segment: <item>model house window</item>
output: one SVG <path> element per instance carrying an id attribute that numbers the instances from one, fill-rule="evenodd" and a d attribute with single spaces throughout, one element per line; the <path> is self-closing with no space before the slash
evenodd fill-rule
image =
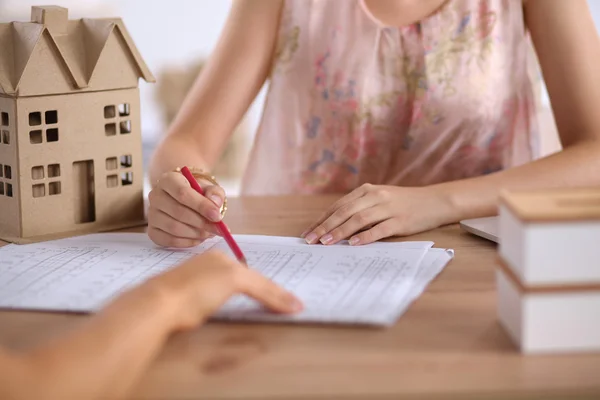
<path id="1" fill-rule="evenodd" d="M 12 174 L 12 169 L 10 165 L 0 165 L 0 196 L 13 197 Z"/>
<path id="2" fill-rule="evenodd" d="M 44 197 L 45 195 L 45 184 L 34 184 L 32 188 L 32 194 L 34 198 Z"/>
<path id="3" fill-rule="evenodd" d="M 128 121 L 124 121 L 120 122 L 120 133 L 123 134 L 127 134 L 131 133 L 131 129 L 132 129 L 131 125 L 131 121 L 127 120 Z"/>
<path id="4" fill-rule="evenodd" d="M 130 104 L 124 103 L 125 104 L 113 105 L 108 105 L 104 107 L 105 131 L 106 136 L 115 136 L 119 134 L 130 134 L 132 131 L 131 115 Z"/>
<path id="5" fill-rule="evenodd" d="M 122 155 L 120 158 L 112 157 L 106 159 L 107 181 L 107 188 L 114 188 L 120 186 L 127 186 L 133 184 L 133 173 L 131 170 L 133 163 L 132 155 Z"/>
<path id="6" fill-rule="evenodd" d="M 40 144 L 46 142 L 50 143 L 59 141 L 58 113 L 55 109 L 43 112 L 31 112 L 29 115 L 29 122 L 30 130 L 29 135 L 31 144 Z"/>
<path id="7" fill-rule="evenodd" d="M 125 156 L 121 156 L 120 163 L 121 167 L 124 168 L 131 168 L 132 166 L 132 156 L 130 155 L 123 155 Z"/>
<path id="8" fill-rule="evenodd" d="M 0 144 L 10 144 L 10 123 L 9 114 L 6 112 L 0 111 Z"/>
<path id="9" fill-rule="evenodd" d="M 37 166 L 32 168 L 32 180 L 37 180 L 44 179 L 45 176 L 44 171 L 44 167 L 42 166 Z"/>
<path id="10" fill-rule="evenodd" d="M 118 168 L 118 164 L 116 156 L 111 158 L 107 158 L 106 161 L 106 168 L 108 171 L 117 170 Z"/>
<path id="11" fill-rule="evenodd" d="M 57 182 L 49 182 L 49 194 L 50 196 L 57 195 L 61 193 L 61 182 L 59 181 L 55 181 Z"/>
<path id="12" fill-rule="evenodd" d="M 130 185 L 134 184 L 133 183 L 133 173 L 131 172 L 123 172 L 121 175 L 121 182 L 123 186 Z"/>
<path id="13" fill-rule="evenodd" d="M 52 196 L 61 194 L 61 182 L 59 179 L 61 176 L 61 171 L 60 164 L 51 164 L 46 166 L 42 165 L 32 167 L 31 173 L 32 179 L 34 182 L 32 186 L 32 196 L 35 198 L 43 197 L 47 195 Z"/>
<path id="14" fill-rule="evenodd" d="M 126 116 L 130 116 L 130 105 L 128 104 L 123 104 L 119 105 L 119 114 L 121 117 Z"/>
<path id="15" fill-rule="evenodd" d="M 60 177 L 60 165 L 58 164 L 50 164 L 52 165 L 48 165 L 48 177 L 51 178 Z"/>

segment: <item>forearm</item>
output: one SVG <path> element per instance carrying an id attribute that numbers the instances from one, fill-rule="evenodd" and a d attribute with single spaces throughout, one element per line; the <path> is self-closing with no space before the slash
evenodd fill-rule
<path id="1" fill-rule="evenodd" d="M 501 192 L 505 190 L 587 186 L 600 185 L 600 142 L 590 141 L 577 143 L 560 152 L 527 164 L 485 176 L 435 185 L 432 189 L 439 190 L 448 201 L 453 214 L 448 217 L 447 223 L 454 223 L 464 219 L 489 216 L 497 214 L 497 203 Z"/>
<path id="2" fill-rule="evenodd" d="M 176 168 L 185 165 L 204 169 L 210 171 L 214 166 L 207 159 L 203 153 L 201 145 L 189 135 L 181 134 L 172 134 L 159 144 L 152 158 L 149 170 L 149 176 L 152 187 L 157 182 L 164 173 L 172 171 Z"/>
<path id="3" fill-rule="evenodd" d="M 159 147 L 152 163 L 150 174 L 151 182 L 155 182 L 163 173 L 183 164 L 210 169 L 217 163 L 226 147 L 228 141 L 269 76 L 275 52 L 280 15 L 284 2 L 280 0 L 256 1 L 238 0 L 233 2 L 229 16 L 215 48 L 188 94 L 170 128 L 166 139 Z"/>
<path id="4" fill-rule="evenodd" d="M 123 397 L 130 391 L 149 364 L 156 356 L 174 326 L 172 302 L 147 284 L 123 295 L 76 331 L 27 356 L 31 398 L 64 399 L 68 398 L 93 399 L 110 399 Z"/>

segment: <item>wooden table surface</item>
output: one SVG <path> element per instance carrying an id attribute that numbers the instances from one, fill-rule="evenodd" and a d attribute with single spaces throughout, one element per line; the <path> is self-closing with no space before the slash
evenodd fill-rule
<path id="1" fill-rule="evenodd" d="M 391 329 L 386 329 L 250 324 L 210 323 L 194 331 L 174 336 L 138 386 L 135 398 L 162 399 L 311 399 L 492 398 L 600 398 L 600 354 L 521 356 L 497 322 L 494 273 L 495 245 L 463 232 L 455 225 L 404 239 L 405 240 L 435 240 L 435 247 L 455 248 L 456 257 Z M 299 197 L 295 198 L 257 198 L 231 199 L 226 221 L 235 233 L 296 236 L 335 199 L 330 197 Z M 51 336 L 71 328 L 84 317 L 46 313 L 0 312 L 0 345 L 23 349 L 40 343 Z"/>

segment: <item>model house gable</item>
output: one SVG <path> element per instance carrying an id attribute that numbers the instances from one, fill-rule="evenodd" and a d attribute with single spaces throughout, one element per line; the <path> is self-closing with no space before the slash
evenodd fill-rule
<path id="1" fill-rule="evenodd" d="M 83 32 L 82 36 L 85 43 L 86 68 L 86 78 L 88 82 L 90 81 L 102 54 L 109 37 L 114 29 L 112 22 L 101 19 L 83 19 L 80 25 Z"/>
<path id="2" fill-rule="evenodd" d="M 0 92 L 10 96 L 37 96 L 132 88 L 137 87 L 140 77 L 149 82 L 155 82 L 155 79 L 140 56 L 121 19 L 94 19 L 68 20 L 66 9 L 54 6 L 32 7 L 32 21 L 0 24 Z"/>
<path id="3" fill-rule="evenodd" d="M 64 60 L 71 75 L 76 88 L 80 89 L 88 87 L 86 53 L 88 48 L 85 38 L 85 31 L 81 23 L 77 21 L 70 21 L 67 25 L 67 33 L 63 35 L 54 35 L 52 36 Z"/>
<path id="4" fill-rule="evenodd" d="M 107 38 L 89 81 L 92 88 L 110 88 L 117 87 L 121 88 L 136 87 L 140 74 L 136 62 L 123 37 L 119 29 L 112 28 Z"/>
<path id="5" fill-rule="evenodd" d="M 11 24 L 0 24 L 0 50 L 2 53 L 0 56 L 0 93 L 9 93 L 13 92 L 13 88 L 11 76 L 15 60 L 13 42 L 13 29 Z"/>
<path id="6" fill-rule="evenodd" d="M 40 95 L 59 93 L 66 93 L 76 89 L 73 79 L 65 65 L 62 55 L 48 30 L 43 29 L 34 46 L 33 50 L 29 56 L 20 75 L 20 80 L 17 85 L 19 95 L 35 94 Z"/>

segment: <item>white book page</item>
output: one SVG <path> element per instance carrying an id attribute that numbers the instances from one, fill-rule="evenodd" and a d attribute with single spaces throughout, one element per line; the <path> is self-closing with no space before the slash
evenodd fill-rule
<path id="1" fill-rule="evenodd" d="M 304 301 L 306 308 L 302 314 L 291 317 L 270 314 L 244 296 L 234 297 L 215 315 L 216 319 L 267 321 L 294 321 L 389 325 L 424 287 L 414 282 L 430 282 L 429 278 L 419 281 L 421 262 L 431 249 L 432 242 L 379 243 L 360 247 L 352 247 L 344 243 L 336 246 L 306 245 L 302 239 L 264 236 L 238 235 L 236 239 L 252 267 L 293 292 Z M 213 248 L 232 254 L 224 241 L 218 237 L 194 249 L 180 250 L 157 248 L 144 234 L 112 233 L 84 236 L 24 246 L 11 245 L 0 248 L 0 308 L 87 312 L 95 311 L 123 291 L 182 262 L 192 256 Z"/>

